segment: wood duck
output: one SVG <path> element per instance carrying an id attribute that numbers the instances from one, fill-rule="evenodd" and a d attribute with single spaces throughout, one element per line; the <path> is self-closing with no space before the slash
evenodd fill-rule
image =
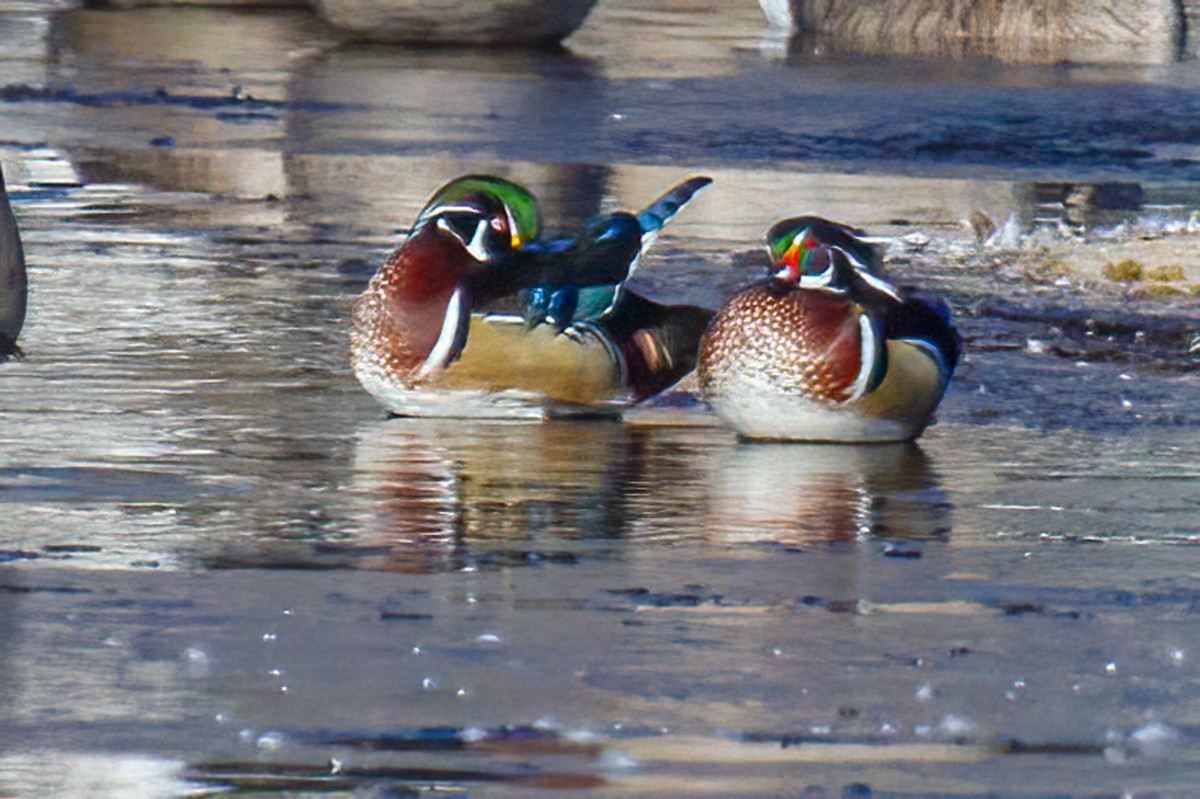
<path id="1" fill-rule="evenodd" d="M 894 286 L 879 276 L 877 250 L 860 238 L 861 232 L 811 216 L 774 225 L 767 237 L 773 273 L 738 292 L 718 310 L 703 337 L 697 372 L 702 393 L 725 422 L 745 438 L 845 442 L 878 442 L 908 440 L 919 436 L 930 422 L 957 364 L 962 344 L 944 301 L 923 291 Z"/>
<path id="2" fill-rule="evenodd" d="M 394 414 L 426 416 L 538 416 L 550 412 L 613 413 L 668 388 L 695 368 L 699 339 L 711 314 L 702 308 L 657 304 L 622 288 L 640 253 L 644 235 L 640 223 L 635 236 L 626 223 L 627 212 L 616 212 L 588 224 L 575 238 L 541 241 L 540 214 L 531 193 L 516 184 L 491 176 L 468 176 L 448 183 L 429 200 L 402 246 L 388 257 L 352 310 L 351 353 L 354 372 L 366 389 Z M 525 315 L 484 313 L 490 303 L 522 292 L 547 299 Z M 601 299 L 588 298 L 586 314 L 577 317 L 579 293 L 595 290 Z M 549 317 L 554 325 L 538 324 Z"/>
<path id="3" fill-rule="evenodd" d="M 20 354 L 17 339 L 23 326 L 26 311 L 27 293 L 27 275 L 22 245 L 14 215 L 9 204 L 2 171 L 0 171 L 0 361 Z"/>

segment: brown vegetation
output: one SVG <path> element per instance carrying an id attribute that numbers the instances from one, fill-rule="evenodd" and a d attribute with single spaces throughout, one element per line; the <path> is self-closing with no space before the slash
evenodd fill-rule
<path id="1" fill-rule="evenodd" d="M 1181 8 L 1176 0 L 791 0 L 791 11 L 798 30 L 829 36 L 837 44 L 863 51 L 910 54 L 983 55 L 1011 60 L 1048 61 L 1064 60 L 1161 62 L 1175 58 L 1183 28 Z"/>

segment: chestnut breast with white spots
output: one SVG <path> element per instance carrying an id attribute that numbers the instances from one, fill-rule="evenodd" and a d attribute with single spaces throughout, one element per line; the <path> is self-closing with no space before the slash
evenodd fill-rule
<path id="1" fill-rule="evenodd" d="M 745 391 L 747 386 L 759 386 L 771 393 L 806 399 L 835 406 L 853 398 L 863 367 L 863 346 L 860 308 L 842 293 L 800 289 L 769 278 L 744 289 L 717 312 L 702 339 L 698 374 L 701 390 L 711 398 L 727 390 Z"/>
<path id="2" fill-rule="evenodd" d="M 391 255 L 371 280 L 367 289 L 356 302 L 352 312 L 351 349 L 352 362 L 356 371 L 367 370 L 388 378 L 407 382 L 414 379 L 434 349 L 442 332 L 447 308 L 456 290 L 465 289 L 470 260 L 456 241 L 438 235 L 432 226 L 415 234 Z"/>

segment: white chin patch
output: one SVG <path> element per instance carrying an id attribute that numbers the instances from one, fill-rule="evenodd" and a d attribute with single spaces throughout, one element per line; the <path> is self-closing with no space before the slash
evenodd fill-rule
<path id="1" fill-rule="evenodd" d="M 800 275 L 799 285 L 804 288 L 823 289 L 831 287 L 834 271 L 832 266 L 823 272 L 817 275 Z"/>
<path id="2" fill-rule="evenodd" d="M 896 288 L 886 281 L 873 275 L 863 269 L 859 275 L 866 283 L 876 290 L 888 296 L 897 302 L 903 302 Z"/>

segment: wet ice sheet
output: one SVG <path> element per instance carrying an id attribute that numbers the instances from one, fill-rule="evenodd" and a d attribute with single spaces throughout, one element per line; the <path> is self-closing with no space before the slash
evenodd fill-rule
<path id="1" fill-rule="evenodd" d="M 1193 564 L 1180 563 L 1179 549 L 1142 552 L 1134 570 L 1114 547 L 961 545 L 950 540 L 721 546 L 686 542 L 663 548 L 635 538 L 576 548 L 573 559 L 556 558 L 543 538 L 544 558 L 496 560 L 432 574 L 233 569 L 175 574 L 4 569 L 3 590 L 12 625 L 5 661 L 9 730 L 23 743 L 8 750 L 8 768 L 46 761 L 46 752 L 126 751 L 186 765 L 176 778 L 268 774 L 296 779 L 324 771 L 332 758 L 358 784 L 468 785 L 472 795 L 516 795 L 551 777 L 628 795 L 774 795 L 812 785 L 868 784 L 878 792 L 965 795 L 1007 790 L 1012 767 L 1024 771 L 1019 796 L 1180 788 L 1194 779 L 1194 644 L 1189 621 L 1197 594 Z M 20 785 L 55 785 L 62 772 L 32 768 Z"/>

